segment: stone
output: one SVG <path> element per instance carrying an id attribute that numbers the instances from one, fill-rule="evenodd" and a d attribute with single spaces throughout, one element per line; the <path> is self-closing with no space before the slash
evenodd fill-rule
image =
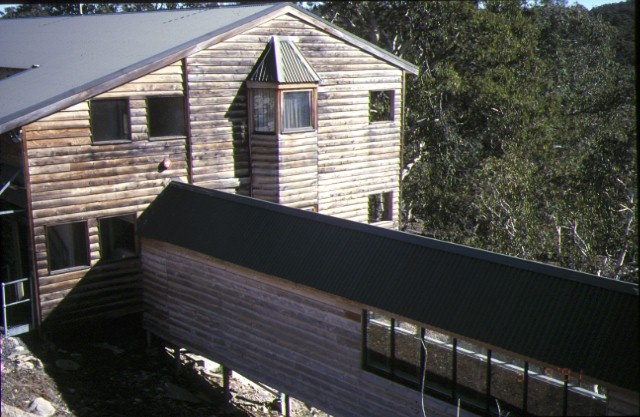
<path id="1" fill-rule="evenodd" d="M 69 371 L 74 371 L 79 370 L 80 366 L 78 363 L 68 359 L 60 359 L 55 362 L 55 363 L 58 368 Z"/>
<path id="2" fill-rule="evenodd" d="M 36 415 L 45 417 L 55 415 L 56 410 L 50 402 L 43 398 L 39 397 L 31 402 L 28 410 Z"/>
<path id="3" fill-rule="evenodd" d="M 39 417 L 36 415 L 22 410 L 16 407 L 3 403 L 2 402 L 0 412 L 2 417 Z"/>

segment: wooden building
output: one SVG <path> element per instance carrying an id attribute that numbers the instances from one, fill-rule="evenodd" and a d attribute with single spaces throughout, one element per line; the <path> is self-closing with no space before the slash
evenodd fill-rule
<path id="1" fill-rule="evenodd" d="M 280 3 L 209 9 L 0 20 L 0 133 L 2 252 L 2 279 L 10 300 L 34 299 L 34 323 L 43 326 L 141 311 L 140 263 L 135 228 L 136 218 L 171 180 L 240 194 L 392 229 L 397 226 L 405 74 L 417 74 L 417 67 L 338 28 L 295 5 Z"/>
<path id="2" fill-rule="evenodd" d="M 450 416 L 463 415 L 635 415 L 639 406 L 638 286 L 577 272 L 235 195 L 173 182 L 151 204 L 139 219 L 144 277 L 145 328 L 167 341 L 199 354 L 327 412 L 339 417 Z"/>

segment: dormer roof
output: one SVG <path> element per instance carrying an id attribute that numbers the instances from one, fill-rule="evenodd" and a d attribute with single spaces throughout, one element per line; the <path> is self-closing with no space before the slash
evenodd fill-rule
<path id="1" fill-rule="evenodd" d="M 291 39 L 285 37 L 273 36 L 267 44 L 263 52 L 258 61 L 249 75 L 248 81 L 264 82 L 284 84 L 291 83 L 316 83 L 320 81 L 320 78 L 295 44 Z"/>

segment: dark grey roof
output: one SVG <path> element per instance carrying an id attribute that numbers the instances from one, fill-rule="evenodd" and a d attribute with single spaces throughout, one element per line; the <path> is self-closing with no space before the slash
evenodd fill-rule
<path id="1" fill-rule="evenodd" d="M 151 204 L 139 219 L 139 232 L 142 236 L 166 242 L 351 300 L 545 363 L 582 372 L 592 377 L 638 391 L 638 286 L 578 272 L 358 223 L 239 196 L 172 182 Z"/>
<path id="2" fill-rule="evenodd" d="M 19 127 L 164 66 L 168 58 L 176 60 L 221 40 L 232 30 L 261 23 L 260 19 L 290 11 L 320 27 L 330 30 L 331 34 L 368 51 L 412 73 L 417 73 L 417 68 L 393 55 L 333 26 L 300 7 L 286 3 L 276 3 L 206 9 L 187 9 L 166 11 L 35 18 L 0 19 L 0 68 L 23 70 L 0 80 L 0 133 Z"/>
<path id="3" fill-rule="evenodd" d="M 317 83 L 320 79 L 301 52 L 290 39 L 273 36 L 268 43 L 259 59 L 249 75 L 248 80 L 259 82 L 292 83 Z"/>

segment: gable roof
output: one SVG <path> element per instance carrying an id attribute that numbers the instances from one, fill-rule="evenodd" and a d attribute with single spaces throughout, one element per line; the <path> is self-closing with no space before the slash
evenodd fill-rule
<path id="1" fill-rule="evenodd" d="M 16 128 L 139 77 L 212 45 L 279 15 L 290 13 L 353 45 L 369 52 L 408 72 L 417 73 L 417 67 L 328 23 L 300 7 L 286 3 L 277 3 L 204 9 L 186 9 L 166 11 L 34 18 L 0 19 L 0 68 L 12 69 L 5 73 L 13 75 L 0 79 L 0 133 Z"/>
<path id="2" fill-rule="evenodd" d="M 638 390 L 638 286 L 565 269 L 310 212 L 231 194 L 173 182 L 168 185 L 139 218 L 138 231 L 141 236 L 162 241 L 354 301 L 377 309 L 549 364 L 582 372 L 592 377 L 634 390 Z"/>

